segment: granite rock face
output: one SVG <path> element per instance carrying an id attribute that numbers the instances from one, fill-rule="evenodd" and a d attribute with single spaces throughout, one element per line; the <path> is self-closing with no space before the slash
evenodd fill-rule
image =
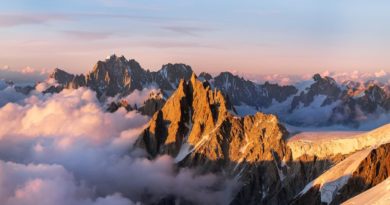
<path id="1" fill-rule="evenodd" d="M 64 88 L 76 89 L 80 87 L 86 86 L 97 92 L 98 98 L 112 97 L 118 95 L 125 96 L 131 93 L 135 90 L 140 90 L 150 87 L 156 87 L 160 89 L 167 98 L 177 88 L 181 79 L 189 80 L 192 74 L 194 73 L 190 66 L 183 64 L 169 64 L 163 65 L 161 69 L 157 71 L 151 72 L 142 68 L 139 63 L 134 60 L 128 60 L 122 56 L 120 57 L 113 55 L 108 58 L 104 61 L 98 61 L 90 73 L 78 75 L 70 74 L 57 68 L 50 76 L 56 80 L 60 85 L 58 88 L 52 88 L 47 92 L 61 90 Z M 298 91 L 292 86 L 280 86 L 276 84 L 268 84 L 260 85 L 244 79 L 227 72 L 224 72 L 214 78 L 209 73 L 201 73 L 199 78 L 208 83 L 214 88 L 222 90 L 229 98 L 234 105 L 239 105 L 243 103 L 253 106 L 262 107 L 268 107 L 274 99 L 279 102 L 283 101 Z"/>
<path id="2" fill-rule="evenodd" d="M 333 194 L 329 203 L 335 205 L 340 204 L 357 195 L 377 185 L 388 178 L 390 174 L 390 144 L 383 144 L 377 148 L 370 150 L 368 150 L 368 154 L 364 156 L 362 160 L 357 162 L 358 163 L 356 167 L 352 172 L 351 176 L 349 176 L 347 181 L 343 182 L 343 177 L 347 177 L 347 176 L 343 176 L 338 179 L 340 181 L 339 183 L 331 182 L 325 182 L 336 184 L 333 186 L 338 186 L 336 191 Z M 310 204 L 321 204 L 326 203 L 321 200 L 321 193 L 319 184 L 311 187 L 308 191 L 303 194 L 292 200 L 292 204 L 305 204 L 310 202 Z"/>
<path id="3" fill-rule="evenodd" d="M 302 91 L 299 95 L 294 97 L 291 106 L 291 112 L 295 109 L 301 104 L 306 107 L 310 105 L 314 100 L 314 97 L 318 95 L 325 95 L 326 97 L 321 106 L 324 106 L 336 101 L 338 98 L 341 92 L 341 90 L 335 80 L 329 77 L 322 77 L 318 74 L 315 74 L 313 77 L 314 82 L 309 88 L 306 93 Z"/>
<path id="4" fill-rule="evenodd" d="M 304 156 L 297 160 L 292 160 L 291 150 L 287 145 L 286 140 L 289 134 L 279 122 L 276 116 L 260 113 L 243 117 L 238 117 L 232 112 L 230 104 L 221 91 L 211 89 L 209 84 L 201 83 L 194 74 L 189 81 L 181 81 L 178 88 L 167 101 L 160 111 L 154 114 L 148 126 L 137 141 L 136 146 L 147 151 L 151 158 L 166 154 L 172 156 L 180 167 L 191 167 L 201 173 L 216 173 L 221 174 L 228 178 L 236 178 L 243 184 L 230 204 L 286 204 L 310 181 L 334 164 L 342 159 L 335 157 L 328 160 L 318 159 L 314 156 Z"/>
<path id="5" fill-rule="evenodd" d="M 228 95 L 234 105 L 244 104 L 256 107 L 257 109 L 269 107 L 273 101 L 280 102 L 285 101 L 289 97 L 297 93 L 297 89 L 293 86 L 280 86 L 276 84 L 271 84 L 267 82 L 262 85 L 257 84 L 253 82 L 234 75 L 228 72 L 223 72 L 217 76 L 212 80 L 214 80 L 213 85 L 220 90 Z"/>
<path id="6" fill-rule="evenodd" d="M 63 70 L 57 69 L 49 76 L 54 79 L 64 88 L 76 89 L 80 87 L 86 86 L 97 92 L 98 98 L 112 97 L 117 95 L 124 96 L 131 94 L 135 90 L 139 90 L 156 85 L 161 89 L 165 91 L 170 91 L 175 90 L 180 79 L 189 79 L 192 73 L 192 69 L 188 66 L 183 64 L 170 64 L 164 65 L 160 71 L 155 72 L 151 72 L 143 69 L 138 62 L 132 59 L 128 61 L 124 56 L 119 57 L 112 55 L 104 61 L 98 61 L 92 70 L 84 76 L 83 74 L 79 75 L 75 75 L 67 73 Z"/>
<path id="7" fill-rule="evenodd" d="M 254 114 L 259 111 L 278 115 L 281 121 L 297 126 L 327 126 L 337 124 L 341 124 L 354 127 L 359 127 L 361 122 L 371 117 L 377 118 L 381 114 L 390 112 L 390 86 L 374 82 L 361 83 L 350 81 L 343 83 L 337 83 L 333 78 L 317 74 L 313 75 L 313 82 L 308 87 L 299 89 L 294 85 L 282 86 L 266 82 L 262 84 L 258 84 L 228 72 L 223 72 L 214 77 L 204 72 L 199 75 L 199 80 L 213 88 L 221 90 L 231 103 L 241 115 Z M 190 66 L 183 64 L 167 64 L 157 71 L 151 71 L 143 69 L 138 62 L 114 55 L 109 57 L 104 61 L 98 61 L 90 73 L 78 75 L 70 74 L 58 68 L 49 76 L 57 81 L 60 85 L 50 87 L 45 92 L 61 92 L 63 88 L 72 89 L 86 86 L 97 92 L 98 98 L 103 101 L 109 97 L 117 96 L 124 97 L 130 94 L 135 90 L 142 90 L 146 88 L 159 88 L 166 99 L 176 90 L 181 79 L 188 81 L 194 72 Z M 323 110 L 323 116 L 316 120 L 304 120 L 308 118 L 299 117 L 306 113 L 313 116 L 313 109 Z"/>

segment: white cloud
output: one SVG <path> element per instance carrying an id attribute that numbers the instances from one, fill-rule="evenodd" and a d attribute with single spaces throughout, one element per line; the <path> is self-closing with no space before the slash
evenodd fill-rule
<path id="1" fill-rule="evenodd" d="M 0 107 L 1 107 L 10 102 L 19 102 L 26 98 L 27 97 L 23 94 L 18 92 L 17 93 L 13 86 L 9 86 L 5 81 L 1 80 L 0 81 Z"/>
<path id="2" fill-rule="evenodd" d="M 0 160 L 9 161 L 20 166 L 33 163 L 48 169 L 55 169 L 56 175 L 49 171 L 36 177 L 37 171 L 27 171 L 23 176 L 15 175 L 0 170 L 7 179 L 17 180 L 15 187 L 0 183 L 0 190 L 7 190 L 7 196 L 13 204 L 22 204 L 27 201 L 42 204 L 53 204 L 51 200 L 63 201 L 67 204 L 110 204 L 113 200 L 121 204 L 129 204 L 133 201 L 149 202 L 160 199 L 165 196 L 173 195 L 195 203 L 212 204 L 222 204 L 227 203 L 233 182 L 211 174 L 198 176 L 190 169 L 177 170 L 173 159 L 168 156 L 162 156 L 154 160 L 146 159 L 144 151 L 136 149 L 130 152 L 135 141 L 148 122 L 148 118 L 135 112 L 126 112 L 123 108 L 114 113 L 108 113 L 104 111 L 96 97 L 95 93 L 85 88 L 74 90 L 65 90 L 58 94 L 39 94 L 35 93 L 18 103 L 9 103 L 0 108 L 0 120 L 3 124 L 0 128 Z M 51 193 L 46 199 L 44 193 Z M 86 192 L 82 197 L 78 194 Z"/>
<path id="3" fill-rule="evenodd" d="M 0 204 L 7 205 L 33 205 L 37 204 L 44 205 L 66 205 L 70 204 L 75 205 L 100 205 L 104 204 L 121 205 L 130 205 L 134 203 L 123 197 L 118 193 L 104 197 L 95 197 L 96 193 L 91 189 L 82 184 L 78 184 L 75 180 L 72 174 L 59 165 L 31 164 L 27 165 L 9 162 L 0 161 Z"/>
<path id="4" fill-rule="evenodd" d="M 43 81 L 44 80 L 48 77 L 48 73 L 45 69 L 37 70 L 29 66 L 25 67 L 21 69 L 16 69 L 6 66 L 1 69 L 0 70 L 0 80 L 7 80 L 12 81 L 16 83 L 25 83 L 34 84 L 37 82 Z"/>
<path id="5" fill-rule="evenodd" d="M 28 66 L 24 68 L 20 71 L 25 74 L 30 74 L 36 72 L 35 69 L 31 68 L 33 67 Z"/>
<path id="6" fill-rule="evenodd" d="M 386 76 L 387 74 L 384 70 L 380 70 L 380 71 L 374 73 L 374 74 L 377 78 Z"/>

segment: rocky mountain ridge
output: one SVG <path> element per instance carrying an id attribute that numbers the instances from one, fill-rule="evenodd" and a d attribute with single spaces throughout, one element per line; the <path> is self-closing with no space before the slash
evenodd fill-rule
<path id="1" fill-rule="evenodd" d="M 216 89 L 212 89 L 210 84 L 199 81 L 194 73 L 188 81 L 181 80 L 177 89 L 166 102 L 164 106 L 152 116 L 148 126 L 136 142 L 136 147 L 146 150 L 152 159 L 162 155 L 169 155 L 175 158 L 178 167 L 190 167 L 203 174 L 211 172 L 222 175 L 228 179 L 235 179 L 241 184 L 230 204 L 321 204 L 321 193 L 315 183 L 310 183 L 326 171 L 333 173 L 341 167 L 348 167 L 351 162 L 357 162 L 353 170 L 362 170 L 366 169 L 372 171 L 362 171 L 356 174 L 367 176 L 368 181 L 375 178 L 373 169 L 380 163 L 384 171 L 381 178 L 374 181 L 379 182 L 387 178 L 386 166 L 387 154 L 382 147 L 372 150 L 371 146 L 379 145 L 385 142 L 378 139 L 371 142 L 366 140 L 368 144 L 364 147 L 358 147 L 349 151 L 343 152 L 336 150 L 331 154 L 317 156 L 316 152 L 293 156 L 292 146 L 288 142 L 289 133 L 279 122 L 277 116 L 260 113 L 250 116 L 241 117 L 236 115 L 228 97 Z M 343 178 L 345 183 L 338 190 L 345 192 L 342 199 L 336 197 L 328 202 L 341 202 L 369 188 L 369 186 L 347 188 L 356 182 Z M 376 135 L 380 130 L 356 136 L 358 141 Z M 164 199 L 164 204 L 175 204 L 177 198 L 173 196 L 171 200 Z M 338 175 L 328 173 L 328 175 L 337 179 Z M 368 148 L 362 151 L 358 150 L 362 148 Z M 357 161 L 356 156 L 361 156 Z M 390 136 L 384 136 L 387 140 Z M 342 172 L 340 177 L 344 177 Z M 382 131 L 388 128 L 384 127 Z"/>
<path id="2" fill-rule="evenodd" d="M 204 82 L 209 83 L 211 87 L 221 90 L 228 97 L 232 104 L 241 115 L 254 114 L 259 111 L 272 114 L 277 114 L 282 121 L 297 126 L 328 126 L 334 124 L 343 124 L 348 126 L 359 127 L 363 121 L 380 118 L 381 114 L 390 113 L 390 93 L 387 85 L 371 82 L 365 84 L 350 82 L 339 84 L 333 79 L 329 77 L 323 77 L 318 74 L 313 76 L 313 82 L 307 86 L 302 88 L 293 85 L 285 86 L 270 83 L 258 84 L 227 72 L 223 72 L 214 77 L 204 72 L 199 75 L 199 79 Z M 134 91 L 152 87 L 159 88 L 165 97 L 169 97 L 178 86 L 181 79 L 189 80 L 190 76 L 194 73 L 190 66 L 183 64 L 167 64 L 157 71 L 151 71 L 143 69 L 138 62 L 113 55 L 103 61 L 99 61 L 94 67 L 92 71 L 86 74 L 76 75 L 70 74 L 57 68 L 50 76 L 60 84 L 49 88 L 44 92 L 59 92 L 66 87 L 71 89 L 86 86 L 97 92 L 98 97 L 103 100 L 108 97 L 119 96 L 125 97 Z M 323 110 L 321 114 L 312 115 L 315 110 Z M 307 115 L 317 116 L 317 118 L 306 118 Z"/>

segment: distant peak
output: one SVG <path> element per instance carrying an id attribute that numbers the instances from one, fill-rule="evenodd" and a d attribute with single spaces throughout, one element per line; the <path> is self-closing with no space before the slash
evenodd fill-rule
<path id="1" fill-rule="evenodd" d="M 70 74 L 65 71 L 59 68 L 55 68 L 49 76 L 50 77 L 55 76 L 53 75 L 64 74 Z"/>
<path id="2" fill-rule="evenodd" d="M 119 58 L 116 54 L 113 54 L 106 57 L 106 62 L 113 61 L 120 61 L 124 62 L 127 61 L 126 57 L 123 55 L 122 54 Z"/>
<path id="3" fill-rule="evenodd" d="M 199 78 L 204 80 L 209 81 L 213 78 L 211 75 L 211 74 L 205 72 L 201 72 L 199 75 Z"/>
<path id="4" fill-rule="evenodd" d="M 313 76 L 313 79 L 314 81 L 318 81 L 322 79 L 321 75 L 317 73 Z"/>
<path id="5" fill-rule="evenodd" d="M 162 66 L 163 71 L 164 70 L 181 70 L 192 71 L 192 70 L 191 66 L 181 63 L 177 63 L 171 64 L 173 63 L 169 63 Z"/>
<path id="6" fill-rule="evenodd" d="M 106 60 L 110 60 L 115 59 L 117 58 L 116 54 L 110 54 L 112 55 L 108 55 L 106 58 Z"/>
<path id="7" fill-rule="evenodd" d="M 198 81 L 196 74 L 193 72 L 190 79 L 192 80 L 190 80 L 193 84 L 197 81 Z M 200 81 L 199 80 L 199 82 L 200 82 Z"/>

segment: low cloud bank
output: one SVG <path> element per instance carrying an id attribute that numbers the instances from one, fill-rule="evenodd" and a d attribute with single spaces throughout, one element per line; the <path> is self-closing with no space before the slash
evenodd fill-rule
<path id="1" fill-rule="evenodd" d="M 28 66 L 21 69 L 16 69 L 10 68 L 7 66 L 3 66 L 5 67 L 0 68 L 0 80 L 5 80 L 20 84 L 34 84 L 37 82 L 43 81 L 48 77 L 48 73 L 47 71 L 43 69 L 41 70 L 37 70 L 33 68 Z"/>
<path id="2" fill-rule="evenodd" d="M 104 111 L 94 92 L 85 88 L 75 90 L 66 90 L 57 94 L 43 94 L 34 92 L 29 96 L 14 102 L 3 103 L 0 107 L 0 156 L 0 204 L 76 204 L 98 205 L 107 204 L 132 204 L 138 202 L 147 203 L 154 202 L 166 197 L 174 196 L 182 200 L 200 204 L 225 204 L 229 202 L 231 190 L 235 183 L 213 174 L 197 175 L 193 170 L 185 168 L 177 169 L 173 159 L 168 156 L 162 156 L 154 160 L 147 159 L 144 150 L 133 149 L 133 144 L 150 119 L 135 112 L 127 113 L 123 108 L 114 113 L 108 113 Z M 10 90 L 10 95 L 18 93 Z M 0 93 L 0 97 L 4 97 L 2 92 L 5 88 Z"/>

